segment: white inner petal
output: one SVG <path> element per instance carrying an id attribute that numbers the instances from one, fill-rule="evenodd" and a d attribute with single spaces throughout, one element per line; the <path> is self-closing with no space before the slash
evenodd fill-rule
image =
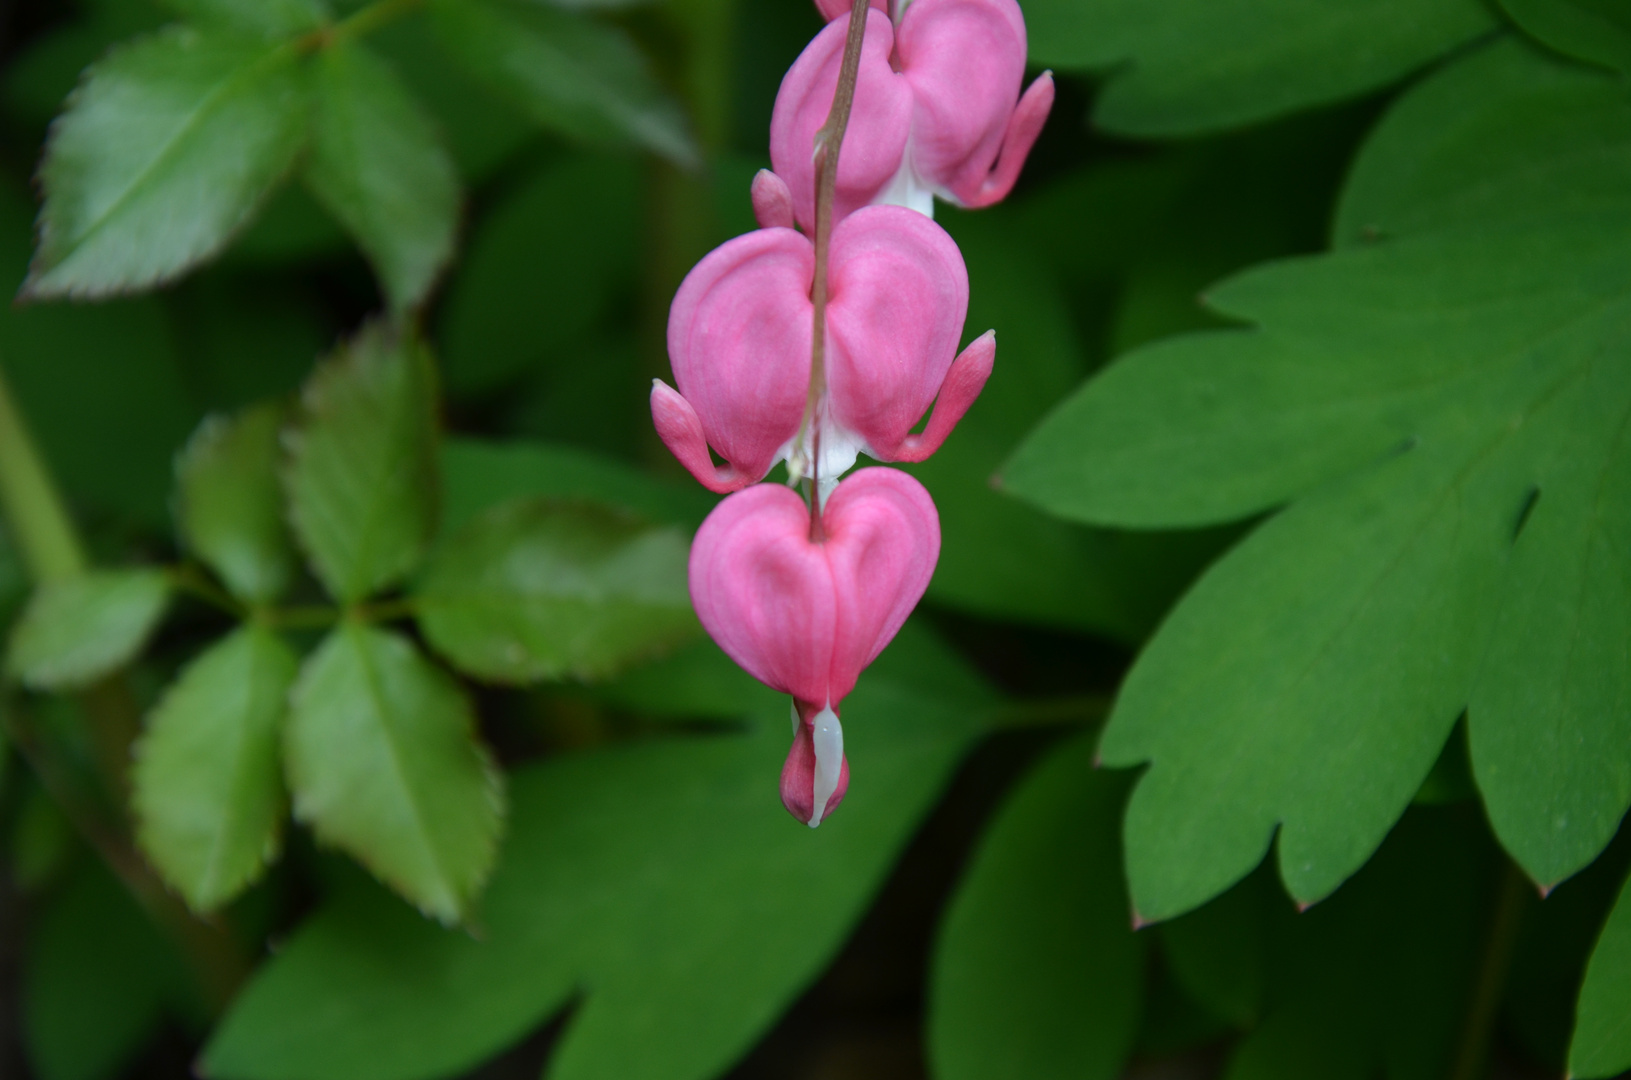
<path id="1" fill-rule="evenodd" d="M 812 829 L 820 824 L 828 802 L 839 784 L 843 762 L 843 731 L 837 715 L 828 704 L 815 716 L 813 739 L 816 761 L 814 776 L 812 814 L 809 824 Z"/>

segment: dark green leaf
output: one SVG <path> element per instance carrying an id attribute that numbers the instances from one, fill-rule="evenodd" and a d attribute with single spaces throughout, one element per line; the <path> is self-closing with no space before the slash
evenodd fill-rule
<path id="1" fill-rule="evenodd" d="M 1593 950 L 1579 998 L 1574 1032 L 1569 1051 L 1569 1076 L 1592 1079 L 1619 1076 L 1631 1067 L 1631 883 L 1623 889 Z"/>
<path id="2" fill-rule="evenodd" d="M 295 817 L 314 827 L 320 840 L 348 851 L 428 914 L 450 923 L 459 920 L 491 871 L 503 817 L 503 781 L 485 748 L 477 741 L 472 706 L 456 682 L 424 658 L 410 641 L 395 633 L 348 621 L 337 628 L 306 662 L 293 691 L 283 747 Z"/>
<path id="3" fill-rule="evenodd" d="M 94 66 L 53 128 L 40 176 L 47 197 L 40 221 L 40 244 L 25 290 L 30 296 L 97 296 L 159 284 L 217 253 L 247 221 L 294 160 L 306 136 L 306 99 L 295 50 L 176 27 L 120 47 Z"/>
<path id="4" fill-rule="evenodd" d="M 1536 39 L 1566 55 L 1631 74 L 1631 12 L 1621 0 L 1500 0 L 1501 6 L 1509 17 Z"/>
<path id="5" fill-rule="evenodd" d="M 1620 184 L 1631 136 L 1631 104 L 1620 95 L 1617 122 L 1603 96 L 1619 88 L 1580 69 L 1560 77 L 1554 62 L 1509 45 L 1472 55 L 1403 99 L 1378 133 L 1353 182 L 1369 207 L 1415 207 L 1389 181 L 1458 209 L 1458 182 L 1485 214 L 1452 213 L 1384 242 L 1253 271 L 1215 290 L 1213 308 L 1253 328 L 1174 339 L 1122 359 L 1048 420 L 1007 469 L 1008 486 L 1069 517 L 1114 525 L 1214 522 L 1298 500 L 1213 569 L 1175 611 L 1129 677 L 1102 746 L 1107 763 L 1154 762 L 1128 808 L 1128 858 L 1135 901 L 1146 918 L 1168 917 L 1201 903 L 1257 864 L 1278 827 L 1280 866 L 1293 896 L 1317 900 L 1363 863 L 1423 781 L 1461 709 L 1469 708 L 1473 767 L 1498 835 L 1536 880 L 1555 884 L 1601 851 L 1631 800 L 1631 679 L 1619 659 L 1630 645 L 1631 448 L 1621 434 L 1631 407 L 1631 380 L 1607 358 L 1621 348 L 1631 280 L 1631 190 Z M 1568 130 L 1596 141 L 1563 155 L 1555 175 L 1577 177 L 1581 194 L 1533 205 L 1532 163 L 1473 137 L 1530 147 L 1541 141 L 1524 130 L 1572 98 L 1592 119 Z M 1445 167 L 1454 144 L 1471 145 L 1502 168 L 1475 174 Z M 1540 100 L 1500 113 L 1527 81 Z M 1423 123 L 1459 102 L 1456 122 Z"/>
<path id="6" fill-rule="evenodd" d="M 417 564 L 435 526 L 437 504 L 436 431 L 430 361 L 422 345 L 375 325 L 367 329 L 315 373 L 303 392 L 300 422 L 290 438 L 290 459 L 285 477 L 292 526 L 321 581 L 335 598 L 351 603 L 399 580 Z"/>
<path id="7" fill-rule="evenodd" d="M 162 617 L 169 598 L 169 585 L 164 572 L 154 569 L 96 571 L 40 586 L 12 630 L 7 659 L 9 672 L 36 689 L 63 689 L 87 684 L 125 664 L 138 653 Z"/>
<path id="8" fill-rule="evenodd" d="M 164 4 L 187 20 L 206 27 L 218 27 L 232 31 L 246 31 L 270 38 L 288 38 L 320 28 L 328 21 L 329 15 L 325 0 L 163 0 Z"/>
<path id="9" fill-rule="evenodd" d="M 688 541 L 678 527 L 652 527 L 634 518 L 593 504 L 524 500 L 501 506 L 477 518 L 439 548 L 414 589 L 413 601 L 419 625 L 429 643 L 463 671 L 484 679 L 519 683 L 567 677 L 600 679 L 629 663 L 667 649 L 697 633 L 687 585 Z"/>
<path id="10" fill-rule="evenodd" d="M 1394 82 L 1492 28 L 1495 20 L 1477 0 L 1348 0 L 1339 4 L 1314 0 L 1025 0 L 1031 63 L 1068 69 L 1120 70 L 1099 98 L 1094 119 L 1105 128 L 1133 134 L 1168 136 L 1239 126 L 1297 109 L 1356 96 Z"/>
<path id="11" fill-rule="evenodd" d="M 271 630 L 250 625 L 219 642 L 190 664 L 159 701 L 135 750 L 132 797 L 142 849 L 161 874 L 197 911 L 206 912 L 223 905 L 259 876 L 278 853 L 284 803 L 278 757 L 279 735 L 299 660 Z"/>
<path id="12" fill-rule="evenodd" d="M 400 1080 L 457 1074 L 508 1046 L 574 998 L 581 1000 L 553 1057 L 554 1080 L 704 1080 L 724 1072 L 813 980 L 847 936 L 966 747 L 978 733 L 988 695 L 966 674 L 937 690 L 898 681 L 890 657 L 897 649 L 924 648 L 922 637 L 903 633 L 844 702 L 854 780 L 842 809 L 814 832 L 789 819 L 777 801 L 777 775 L 787 747 L 786 714 L 744 736 L 659 740 L 558 757 L 515 773 L 513 819 L 504 859 L 482 904 L 483 939 L 438 930 L 374 895 L 353 896 L 309 921 L 246 989 L 204 1053 L 204 1070 L 222 1080 Z M 935 670 L 934 648 L 902 665 L 907 670 Z"/>
<path id="13" fill-rule="evenodd" d="M 433 125 L 390 67 L 358 45 L 346 44 L 326 48 L 316 62 L 316 114 L 311 155 L 303 175 L 319 199 L 346 226 L 369 257 L 393 307 L 407 308 L 421 301 L 451 258 L 459 210 L 458 177 Z"/>
<path id="14" fill-rule="evenodd" d="M 276 600 L 291 583 L 297 566 L 293 544 L 283 521 L 283 500 L 279 485 L 280 433 L 285 411 L 273 404 L 254 408 L 232 418 L 215 414 L 205 420 L 177 460 L 176 522 L 184 543 L 217 573 L 230 591 L 246 601 L 264 603 Z"/>
<path id="15" fill-rule="evenodd" d="M 695 166 L 699 157 L 683 113 L 655 80 L 644 57 L 622 31 L 569 12 L 525 0 L 437 0 L 433 7 L 443 41 L 466 66 L 525 109 L 535 122 L 586 142 L 631 144 L 649 149 L 683 166 Z"/>
<path id="16" fill-rule="evenodd" d="M 930 1047 L 938 1080 L 1108 1078 L 1120 1075 L 1137 1027 L 1143 979 L 1144 952 L 1130 927 L 1121 873 L 1117 828 L 1127 785 L 1124 778 L 1093 772 L 1093 739 L 1079 736 L 1050 755 L 1011 797 L 989 829 L 949 909 L 937 949 L 931 986 Z"/>

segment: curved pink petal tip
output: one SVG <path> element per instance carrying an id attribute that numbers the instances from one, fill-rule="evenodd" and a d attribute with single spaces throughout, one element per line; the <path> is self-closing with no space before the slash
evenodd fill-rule
<path id="1" fill-rule="evenodd" d="M 941 388 L 930 420 L 922 434 L 909 435 L 900 445 L 895 460 L 919 463 L 936 452 L 982 391 L 993 369 L 996 348 L 995 331 L 991 330 L 982 335 L 968 346 L 952 365 Z"/>

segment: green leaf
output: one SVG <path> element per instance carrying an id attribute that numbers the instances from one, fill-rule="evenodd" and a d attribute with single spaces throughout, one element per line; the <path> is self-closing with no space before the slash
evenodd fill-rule
<path id="1" fill-rule="evenodd" d="M 1530 35 L 1550 47 L 1571 57 L 1631 74 L 1631 14 L 1620 0 L 1500 0 L 1500 5 L 1508 16 Z"/>
<path id="2" fill-rule="evenodd" d="M 325 49 L 316 61 L 315 88 L 317 106 L 311 154 L 303 175 L 318 199 L 343 223 L 366 252 L 394 309 L 409 308 L 422 300 L 452 256 L 460 199 L 456 170 L 430 120 L 390 67 L 362 47 L 346 43 Z"/>
<path id="3" fill-rule="evenodd" d="M 175 26 L 119 48 L 91 68 L 53 129 L 40 175 L 46 198 L 40 221 L 40 244 L 24 290 L 26 295 L 94 297 L 160 284 L 219 252 L 247 221 L 293 162 L 305 139 L 307 100 L 295 50 Z"/>
<path id="4" fill-rule="evenodd" d="M 1148 136 L 1173 136 L 1241 126 L 1290 111 L 1357 96 L 1399 80 L 1494 27 L 1490 11 L 1474 0 L 1219 0 L 1025 0 L 1031 64 L 1074 70 L 1119 70 L 1097 101 L 1095 122 L 1113 131 Z"/>
<path id="5" fill-rule="evenodd" d="M 687 586 L 688 541 L 684 533 L 673 527 L 654 528 L 629 516 L 592 504 L 524 500 L 485 513 L 440 546 L 412 592 L 418 624 L 429 643 L 460 669 L 481 679 L 517 683 L 560 678 L 596 679 L 695 635 L 697 628 Z"/>
<path id="6" fill-rule="evenodd" d="M 424 658 L 410 641 L 395 633 L 348 621 L 336 629 L 306 662 L 293 689 L 284 743 L 285 763 L 296 818 L 314 827 L 320 840 L 346 850 L 427 913 L 449 923 L 461 919 L 492 868 L 503 817 L 503 779 L 477 738 L 472 706 L 456 682 Z"/>
<path id="7" fill-rule="evenodd" d="M 87 684 L 129 662 L 141 649 L 163 615 L 169 598 L 169 584 L 164 572 L 154 569 L 96 571 L 40 586 L 12 630 L 7 659 L 8 671 L 34 689 L 64 689 Z"/>
<path id="8" fill-rule="evenodd" d="M 159 701 L 136 748 L 132 777 L 139 844 L 156 868 L 196 911 L 209 912 L 225 903 L 256 879 L 277 855 L 284 803 L 278 757 L 278 742 L 289 690 L 298 670 L 298 659 L 272 630 L 248 625 L 217 643 L 190 664 Z"/>
<path id="9" fill-rule="evenodd" d="M 643 55 L 621 30 L 566 11 L 526 0 L 435 0 L 432 7 L 442 40 L 459 60 L 522 108 L 539 124 L 589 143 L 636 145 L 653 151 L 684 167 L 695 167 L 700 159 L 683 112 L 655 79 Z"/>
<path id="10" fill-rule="evenodd" d="M 1093 771 L 1093 739 L 1079 736 L 1053 752 L 1013 794 L 987 832 L 951 904 L 936 949 L 931 988 L 929 1043 L 937 1080 L 1007 1077 L 1013 1080 L 1052 1080 L 1057 1077 L 1108 1078 L 1119 1075 L 1136 1034 L 1143 980 L 1144 951 L 1129 925 L 1121 875 L 1117 827 L 1127 786 L 1124 778 Z"/>
<path id="11" fill-rule="evenodd" d="M 842 810 L 813 831 L 789 819 L 777 801 L 777 776 L 787 748 L 785 700 L 773 720 L 742 735 L 652 740 L 552 758 L 514 773 L 512 823 L 502 862 L 482 903 L 483 938 L 436 929 L 375 894 L 352 895 L 308 921 L 242 993 L 204 1052 L 203 1071 L 222 1080 L 401 1080 L 459 1074 L 516 1042 L 549 1016 L 578 1001 L 550 1063 L 553 1080 L 705 1080 L 725 1072 L 806 988 L 841 947 L 966 748 L 980 732 L 990 693 L 966 673 L 938 690 L 902 680 L 896 673 L 930 669 L 942 649 L 904 632 L 846 699 L 847 749 L 855 777 Z M 892 661 L 901 646 L 920 652 Z"/>
<path id="12" fill-rule="evenodd" d="M 249 602 L 267 603 L 277 599 L 289 586 L 296 571 L 296 559 L 291 538 L 283 521 L 283 500 L 279 483 L 280 433 L 285 411 L 276 405 L 262 405 L 230 418 L 218 414 L 206 418 L 176 461 L 177 491 L 175 506 L 178 528 L 185 545 L 207 563 L 235 595 Z"/>
<path id="13" fill-rule="evenodd" d="M 1421 784 L 1465 707 L 1476 779 L 1502 843 L 1537 881 L 1551 885 L 1591 861 L 1631 803 L 1631 680 L 1619 659 L 1631 645 L 1631 448 L 1621 434 L 1631 410 L 1631 378 L 1608 358 L 1624 346 L 1631 287 L 1631 200 L 1622 181 L 1631 140 L 1631 105 L 1612 81 L 1505 44 L 1470 56 L 1401 99 L 1361 158 L 1351 190 L 1370 194 L 1345 220 L 1380 220 L 1371 208 L 1394 206 L 1418 225 L 1378 242 L 1252 271 L 1214 290 L 1211 306 L 1250 327 L 1163 342 L 1122 359 L 1055 413 L 1008 466 L 1007 487 L 1069 517 L 1101 524 L 1164 525 L 1220 521 L 1294 502 L 1210 571 L 1176 609 L 1129 676 L 1102 745 L 1107 764 L 1154 763 L 1132 798 L 1126 823 L 1130 880 L 1139 912 L 1164 919 L 1202 903 L 1257 864 L 1278 828 L 1281 874 L 1298 900 L 1320 899 L 1363 863 Z M 1488 139 L 1530 148 L 1544 141 L 1528 130 L 1571 102 L 1587 110 L 1551 174 L 1563 195 L 1534 206 L 1533 158 L 1514 157 Z M 1446 168 L 1458 145 L 1500 167 L 1485 171 Z M 1417 190 L 1448 211 L 1436 229 L 1406 193 Z M 1503 112 L 1528 84 L 1536 98 Z"/>
<path id="14" fill-rule="evenodd" d="M 416 566 L 434 529 L 437 509 L 436 427 L 430 359 L 420 343 L 377 325 L 367 328 L 316 372 L 303 391 L 300 420 L 289 439 L 290 456 L 285 478 L 292 527 L 324 586 L 339 600 L 352 603 L 399 580 Z"/>
<path id="15" fill-rule="evenodd" d="M 270 38 L 286 38 L 319 29 L 329 21 L 329 12 L 325 0 L 163 0 L 164 5 L 191 22 L 207 27 L 217 27 L 230 31 L 248 32 Z"/>
<path id="16" fill-rule="evenodd" d="M 186 974 L 174 950 L 117 881 L 93 858 L 85 858 L 32 924 L 23 980 L 22 1029 L 30 1066 L 39 1080 L 106 1080 L 120 1073 L 155 1033 L 166 1012 L 191 1006 Z"/>
<path id="17" fill-rule="evenodd" d="M 1631 881 L 1622 890 L 1593 950 L 1579 994 L 1574 1031 L 1569 1050 L 1569 1076 L 1590 1079 L 1618 1076 L 1631 1067 Z"/>

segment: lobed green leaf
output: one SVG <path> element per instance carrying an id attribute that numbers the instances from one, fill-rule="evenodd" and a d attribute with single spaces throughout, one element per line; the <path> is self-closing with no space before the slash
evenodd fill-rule
<path id="1" fill-rule="evenodd" d="M 246 626 L 213 645 L 187 667 L 156 705 L 134 752 L 132 799 L 140 847 L 163 877 L 199 913 L 222 906 L 261 875 L 278 854 L 284 803 L 278 754 L 279 736 L 300 661 L 275 633 L 262 627 Z"/>
<path id="2" fill-rule="evenodd" d="M 39 586 L 12 630 L 6 664 L 8 672 L 30 687 L 43 690 L 65 689 L 86 685 L 126 664 L 139 652 L 163 616 L 171 589 L 163 570 L 145 569 L 95 571 Z"/>
<path id="3" fill-rule="evenodd" d="M 502 825 L 504 801 L 502 777 L 476 735 L 473 710 L 461 687 L 399 634 L 358 623 L 343 622 L 306 661 L 291 693 L 283 756 L 296 819 L 313 826 L 320 840 L 349 852 L 426 913 L 450 924 L 461 919 L 492 869 Z"/>
<path id="4" fill-rule="evenodd" d="M 293 163 L 306 138 L 308 100 L 296 49 L 174 26 L 119 48 L 91 68 L 53 128 L 39 176 L 46 196 L 39 227 L 40 243 L 23 293 L 33 297 L 97 297 L 161 284 L 218 253 L 247 222 Z"/>

